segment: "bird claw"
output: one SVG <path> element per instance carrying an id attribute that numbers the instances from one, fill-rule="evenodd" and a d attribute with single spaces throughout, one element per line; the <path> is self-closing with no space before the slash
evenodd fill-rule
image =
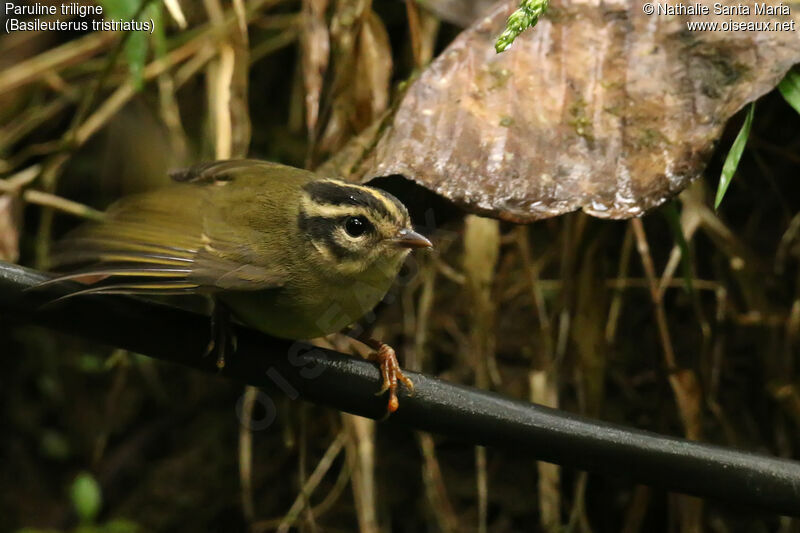
<path id="1" fill-rule="evenodd" d="M 398 362 L 394 349 L 388 345 L 380 342 L 376 342 L 374 347 L 378 348 L 368 356 L 368 359 L 378 363 L 381 372 L 382 380 L 382 386 L 376 394 L 377 397 L 389 391 L 389 398 L 387 408 L 387 413 L 394 413 L 399 407 L 399 401 L 397 395 L 398 381 L 404 384 L 411 394 L 414 390 L 413 382 L 407 377 L 403 373 Z"/>

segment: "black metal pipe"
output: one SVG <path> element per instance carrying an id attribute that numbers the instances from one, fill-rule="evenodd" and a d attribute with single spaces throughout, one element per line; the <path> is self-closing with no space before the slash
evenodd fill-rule
<path id="1" fill-rule="evenodd" d="M 800 516 L 800 463 L 646 432 L 592 420 L 469 387 L 448 383 L 427 375 L 408 372 L 417 387 L 414 396 L 401 396 L 400 408 L 387 422 L 450 436 L 475 444 L 522 448 L 533 458 L 596 472 L 608 473 L 671 490 L 722 500 L 780 514 Z M 221 373 L 210 358 L 201 358 L 209 337 L 208 317 L 142 299 L 108 296 L 73 297 L 54 304 L 44 305 L 69 291 L 68 286 L 55 285 L 29 291 L 47 277 L 39 272 L 0 262 L 0 315 L 12 320 L 29 322 L 231 378 L 256 386 L 282 389 L 286 394 L 363 416 L 380 419 L 385 411 L 385 397 L 374 396 L 381 380 L 377 368 L 365 361 L 303 343 L 274 338 L 237 326 L 238 350 Z"/>

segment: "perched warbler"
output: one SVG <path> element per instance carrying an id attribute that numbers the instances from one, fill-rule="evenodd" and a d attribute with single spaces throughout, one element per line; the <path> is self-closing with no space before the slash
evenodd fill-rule
<path id="1" fill-rule="evenodd" d="M 122 199 L 109 208 L 103 221 L 82 226 L 62 240 L 54 257 L 56 265 L 75 269 L 61 278 L 88 282 L 92 285 L 73 294 L 209 294 L 243 324 L 278 337 L 304 340 L 340 331 L 366 314 L 386 295 L 410 249 L 431 247 L 431 241 L 413 230 L 406 207 L 392 195 L 379 189 L 320 177 L 311 172 L 274 163 L 254 160 L 229 160 L 204 164 L 174 173 L 175 185 Z M 383 378 L 382 392 L 389 390 L 389 412 L 397 410 L 397 380 L 413 386 L 400 370 L 393 349 L 381 343 L 373 343 Z"/>

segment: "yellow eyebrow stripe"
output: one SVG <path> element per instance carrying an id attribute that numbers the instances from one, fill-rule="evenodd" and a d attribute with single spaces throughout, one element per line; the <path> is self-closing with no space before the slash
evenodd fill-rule
<path id="1" fill-rule="evenodd" d="M 360 214 L 367 215 L 371 212 L 368 208 L 359 206 L 347 205 L 320 204 L 314 201 L 307 193 L 303 193 L 301 200 L 301 208 L 306 215 L 310 217 L 336 218 Z"/>

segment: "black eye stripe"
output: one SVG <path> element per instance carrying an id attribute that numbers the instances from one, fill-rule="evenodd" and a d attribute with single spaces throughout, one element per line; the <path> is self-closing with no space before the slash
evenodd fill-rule
<path id="1" fill-rule="evenodd" d="M 298 226 L 300 230 L 308 235 L 312 241 L 324 243 L 325 247 L 338 259 L 350 259 L 360 256 L 359 251 L 350 249 L 342 245 L 336 238 L 335 232 L 342 227 L 345 221 L 348 217 L 334 217 L 308 216 L 301 212 L 298 216 Z"/>

